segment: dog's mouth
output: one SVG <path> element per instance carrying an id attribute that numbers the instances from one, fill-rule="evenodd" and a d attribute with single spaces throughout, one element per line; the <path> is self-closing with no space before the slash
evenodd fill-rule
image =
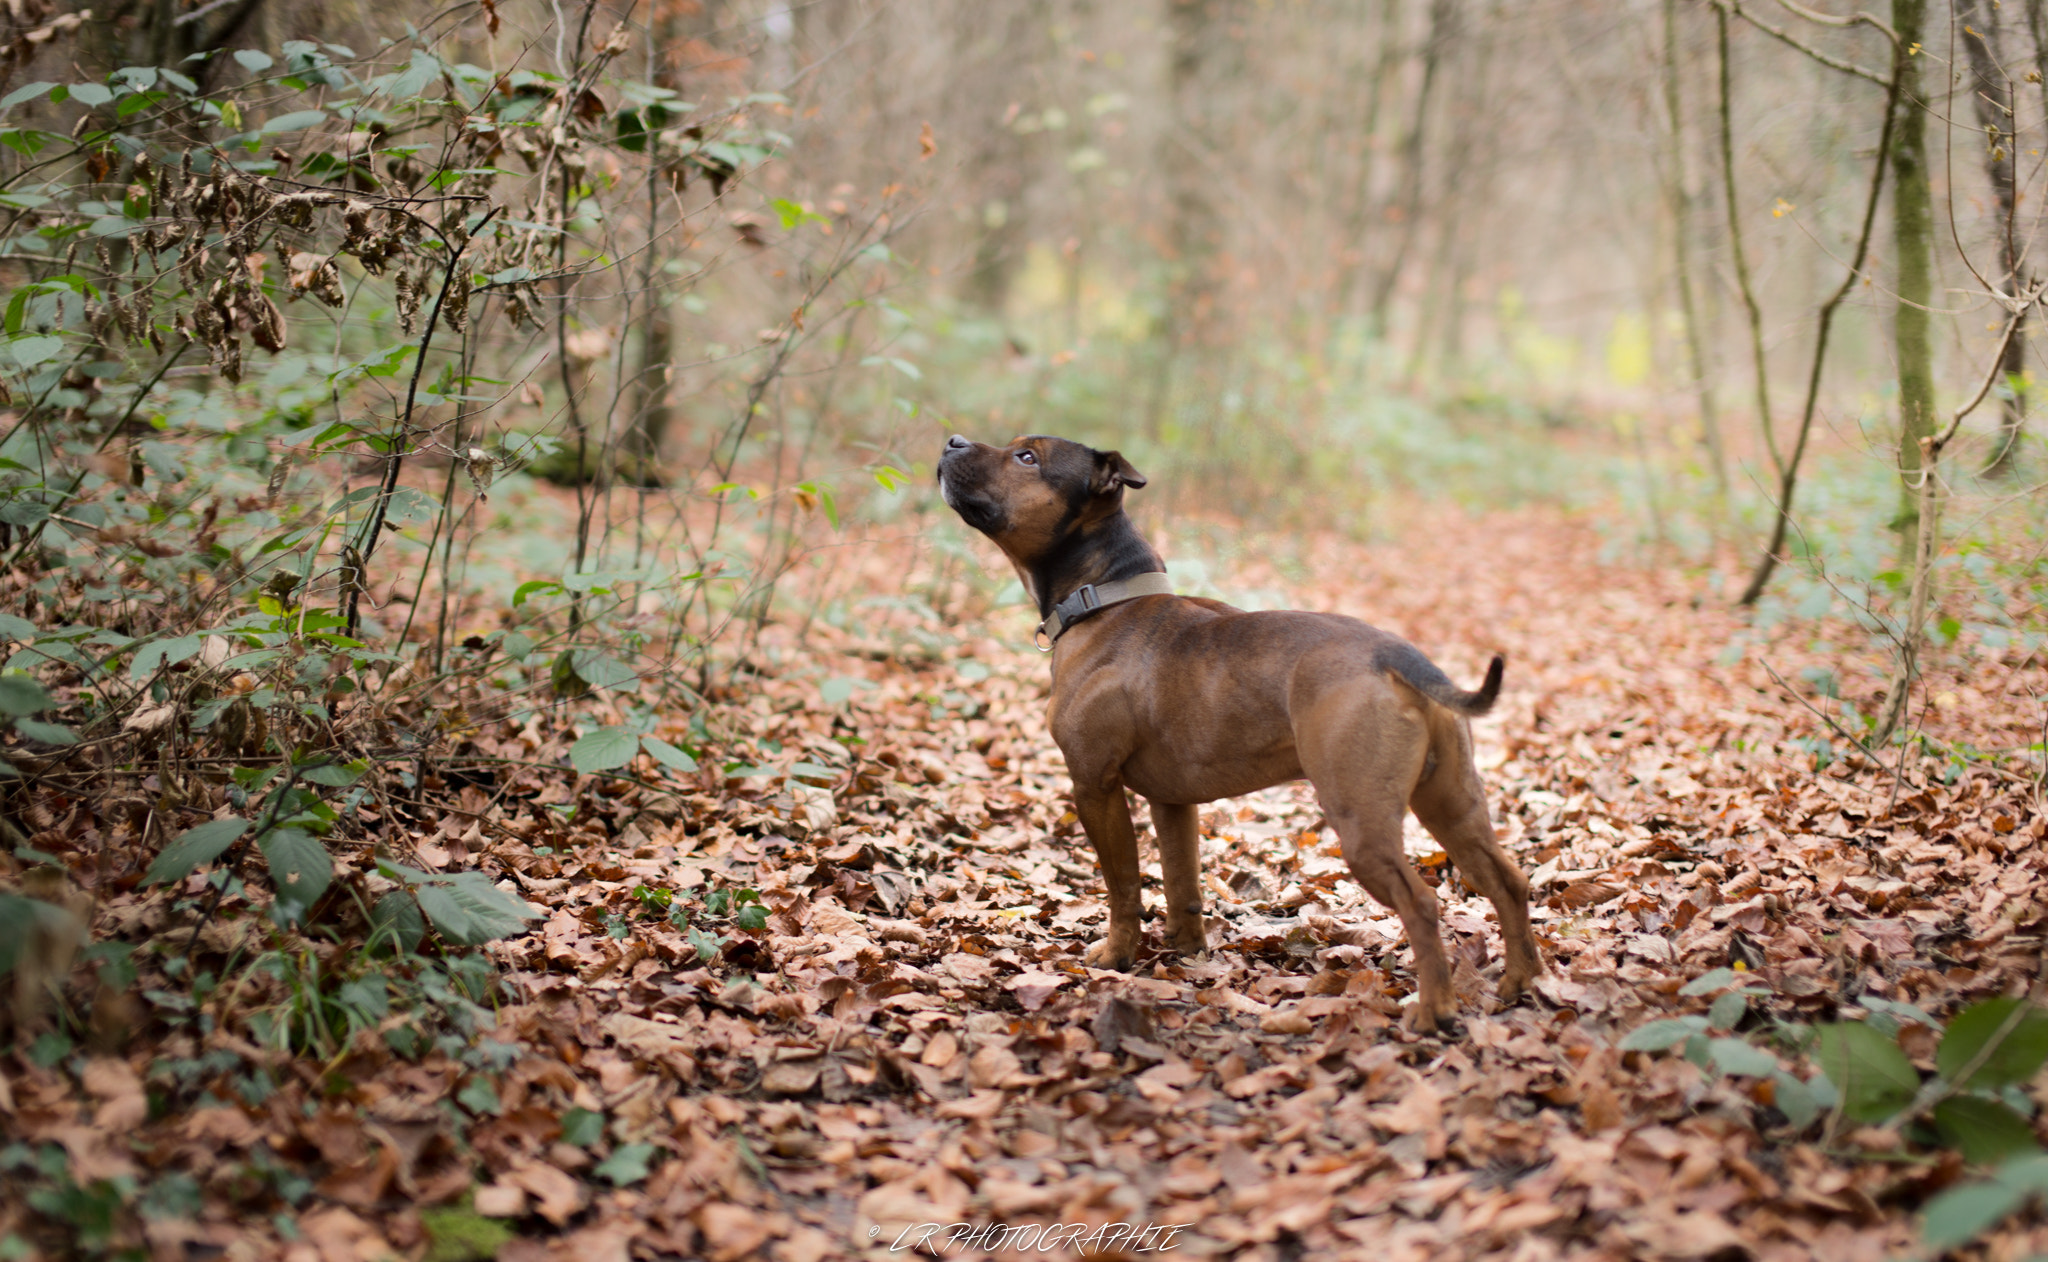
<path id="1" fill-rule="evenodd" d="M 989 534 L 1002 526 L 1003 515 L 999 505 L 971 484 L 966 484 L 959 469 L 947 467 L 957 462 L 942 459 L 939 466 L 938 479 L 943 500 L 951 508 L 971 527 Z"/>
<path id="2" fill-rule="evenodd" d="M 999 506 L 985 496 L 961 490 L 948 480 L 942 480 L 942 494 L 947 504 L 970 526 L 985 533 L 994 534 L 1001 529 L 1004 519 Z"/>

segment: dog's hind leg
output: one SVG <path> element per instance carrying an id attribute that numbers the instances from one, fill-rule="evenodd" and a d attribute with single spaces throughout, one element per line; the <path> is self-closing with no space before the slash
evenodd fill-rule
<path id="1" fill-rule="evenodd" d="M 1422 881 L 1402 853 L 1402 811 L 1397 799 L 1391 810 L 1373 804 L 1362 809 L 1332 808 L 1331 795 L 1320 792 L 1327 816 L 1340 835 L 1344 855 L 1354 875 L 1371 895 L 1398 915 L 1414 955 L 1419 996 L 1407 1016 L 1410 1028 L 1429 1033 L 1456 1014 L 1456 1001 L 1440 936 L 1436 891 Z"/>
<path id="2" fill-rule="evenodd" d="M 1172 950 L 1185 954 L 1197 954 L 1207 948 L 1199 875 L 1200 851 L 1198 808 L 1192 805 L 1163 803 L 1155 800 L 1150 802 L 1152 822 L 1158 839 L 1167 908 L 1165 920 L 1166 945 Z"/>
<path id="3" fill-rule="evenodd" d="M 1398 914 L 1414 955 L 1418 997 L 1407 1018 L 1411 1028 L 1428 1033 L 1456 1015 L 1456 1001 L 1440 936 L 1436 891 L 1424 883 L 1404 855 L 1402 839 L 1407 796 L 1422 773 L 1428 746 L 1424 720 L 1416 708 L 1346 706 L 1341 699 L 1333 707 L 1343 719 L 1297 715 L 1296 730 L 1304 768 L 1315 788 L 1326 816 L 1339 834 L 1343 855 L 1355 878 L 1375 899 Z"/>
<path id="4" fill-rule="evenodd" d="M 1444 756 L 1436 772 L 1417 788 L 1410 804 L 1420 822 L 1443 847 L 1457 869 L 1496 909 L 1505 955 L 1505 968 L 1497 990 L 1503 1004 L 1515 1001 L 1544 967 L 1531 928 L 1528 906 L 1529 886 L 1526 876 L 1497 841 L 1489 815 L 1484 790 L 1471 761 L 1469 737 L 1459 732 L 1455 745 L 1447 741 L 1438 745 Z"/>

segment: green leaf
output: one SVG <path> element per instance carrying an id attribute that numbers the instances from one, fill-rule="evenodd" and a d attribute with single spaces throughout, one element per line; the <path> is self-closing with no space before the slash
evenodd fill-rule
<path id="1" fill-rule="evenodd" d="M 30 620 L 15 615 L 0 613 L 0 638 L 23 643 L 30 643 L 41 633 Z"/>
<path id="2" fill-rule="evenodd" d="M 244 49 L 233 52 L 234 59 L 245 69 L 253 74 L 259 74 L 274 65 L 274 59 L 264 52 L 251 49 Z"/>
<path id="3" fill-rule="evenodd" d="M 1740 1038 L 1715 1038 L 1710 1041 L 1710 1055 L 1712 1062 L 1719 1071 L 1726 1074 L 1756 1077 L 1768 1077 L 1779 1071 L 1779 1063 L 1774 1055 Z"/>
<path id="4" fill-rule="evenodd" d="M 533 594 L 550 591 L 562 591 L 560 583 L 544 580 L 533 580 L 521 584 L 515 590 L 512 602 L 514 608 L 521 607 Z"/>
<path id="5" fill-rule="evenodd" d="M 114 95 L 111 89 L 100 83 L 82 83 L 68 86 L 69 97 L 91 107 L 96 107 L 110 102 Z"/>
<path id="6" fill-rule="evenodd" d="M 758 932 L 766 928 L 768 916 L 766 908 L 758 903 L 741 907 L 733 918 L 734 925 L 741 930 L 752 932 Z"/>
<path id="7" fill-rule="evenodd" d="M 24 717 L 15 719 L 15 728 L 20 734 L 33 740 L 60 746 L 76 745 L 79 739 L 74 731 L 65 726 Z"/>
<path id="8" fill-rule="evenodd" d="M 375 863 L 379 873 L 389 879 L 413 886 L 444 879 L 434 874 L 410 867 L 385 858 L 378 858 Z"/>
<path id="9" fill-rule="evenodd" d="M 689 943 L 696 950 L 702 962 L 708 962 L 716 957 L 725 942 L 723 937 L 709 935 L 693 926 L 687 929 L 686 934 Z"/>
<path id="10" fill-rule="evenodd" d="M 2002 1103 L 1981 1097 L 1964 1095 L 1943 1100 L 1933 1111 L 1933 1121 L 1942 1138 L 1968 1161 L 1978 1164 L 1988 1164 L 2040 1151 L 2030 1123 Z"/>
<path id="11" fill-rule="evenodd" d="M 455 1099 L 471 1113 L 478 1116 L 497 1115 L 503 1110 L 497 1089 L 482 1074 L 471 1077 L 455 1095 Z"/>
<path id="12" fill-rule="evenodd" d="M 829 222 L 825 217 L 810 210 L 799 203 L 786 199 L 775 199 L 770 203 L 777 213 L 782 229 L 787 230 L 795 228 L 808 221 L 823 223 Z"/>
<path id="13" fill-rule="evenodd" d="M 261 128 L 259 134 L 268 135 L 291 131 L 297 131 L 316 126 L 325 120 L 327 116 L 323 110 L 312 109 L 290 113 L 268 120 Z"/>
<path id="14" fill-rule="evenodd" d="M 2030 1194 L 2026 1191 L 1997 1182 L 1964 1185 L 1944 1192 L 1928 1202 L 1922 1230 L 1923 1241 L 1932 1251 L 1941 1252 L 1966 1244 L 2020 1208 Z"/>
<path id="15" fill-rule="evenodd" d="M 25 674 L 0 675 L 0 714 L 19 716 L 31 715 L 53 707 L 58 704 L 35 679 Z"/>
<path id="16" fill-rule="evenodd" d="M 1708 1018 L 1711 1029 L 1732 1030 L 1747 1013 L 1748 998 L 1742 991 L 1730 991 L 1717 997 L 1710 1007 Z"/>
<path id="17" fill-rule="evenodd" d="M 593 1173 L 604 1177 L 616 1186 L 622 1187 L 645 1180 L 650 1173 L 650 1161 L 657 1150 L 655 1145 L 647 1143 L 623 1145 L 604 1161 L 593 1168 Z"/>
<path id="18" fill-rule="evenodd" d="M 63 338 L 46 335 L 32 335 L 15 339 L 7 344 L 8 351 L 17 364 L 23 367 L 33 367 L 53 359 L 64 350 Z"/>
<path id="19" fill-rule="evenodd" d="M 575 1106 L 561 1116 L 561 1141 L 576 1147 L 585 1148 L 603 1138 L 604 1120 L 603 1114 Z"/>
<path id="20" fill-rule="evenodd" d="M 639 751 L 640 737 L 628 728 L 614 726 L 596 730 L 583 736 L 569 750 L 570 763 L 579 773 L 588 774 L 620 767 L 630 762 Z"/>
<path id="21" fill-rule="evenodd" d="M 1786 1116 L 1791 1125 L 1797 1130 L 1803 1130 L 1819 1116 L 1821 1108 L 1809 1086 L 1790 1073 L 1781 1070 L 1772 1075 L 1775 1107 Z"/>
<path id="22" fill-rule="evenodd" d="M 2028 1082 L 2048 1059 L 2048 1015 L 2033 1009 L 2017 1019 L 2011 1030 L 1969 1078 L 1968 1086 L 1993 1089 Z M 1936 1054 L 1937 1073 L 1958 1086 L 1959 1074 L 1991 1044 L 1992 1037 L 2014 1016 L 2022 1000 L 1997 997 L 1974 1005 L 1952 1019 Z"/>
<path id="23" fill-rule="evenodd" d="M 855 677 L 833 677 L 822 682 L 820 686 L 821 698 L 828 707 L 836 707 L 846 703 L 857 689 L 870 688 L 874 686 L 868 680 Z"/>
<path id="24" fill-rule="evenodd" d="M 646 128 L 638 111 L 631 109 L 623 109 L 615 116 L 619 143 L 622 148 L 632 152 L 643 152 L 646 145 Z"/>
<path id="25" fill-rule="evenodd" d="M 638 674 L 624 663 L 599 651 L 588 649 L 578 649 L 573 652 L 573 668 L 578 676 L 593 688 L 609 688 L 630 692 L 637 688 Z"/>
<path id="26" fill-rule="evenodd" d="M 1692 1016 L 1654 1021 L 1630 1031 L 1618 1045 L 1621 1051 L 1663 1051 L 1679 1044 L 1705 1028 L 1707 1023 L 1704 1018 Z"/>
<path id="27" fill-rule="evenodd" d="M 696 772 L 699 768 L 696 759 L 687 752 L 667 742 L 652 736 L 643 736 L 640 742 L 643 749 L 657 761 L 670 768 L 685 774 Z"/>
<path id="28" fill-rule="evenodd" d="M 1679 995 L 1689 997 L 1696 997 L 1706 995 L 1735 984 L 1740 980 L 1741 975 L 1730 968 L 1722 967 L 1710 971 L 1688 983 L 1680 989 Z"/>
<path id="29" fill-rule="evenodd" d="M 249 821 L 237 818 L 225 818 L 206 822 L 184 832 L 167 845 L 152 863 L 145 877 L 144 884 L 157 884 L 181 879 L 197 868 L 214 860 L 239 838 L 249 827 Z"/>
<path id="30" fill-rule="evenodd" d="M 459 945 L 474 946 L 525 932 L 525 921 L 539 917 L 524 901 L 497 889 L 482 872 L 467 872 L 439 878 L 417 887 L 416 894 L 421 911 L 443 937 Z"/>
<path id="31" fill-rule="evenodd" d="M 176 638 L 152 641 L 141 646 L 136 652 L 130 664 L 129 678 L 136 681 L 148 679 L 161 667 L 180 663 L 196 655 L 203 645 L 204 635 L 191 634 Z"/>
<path id="32" fill-rule="evenodd" d="M 412 894 L 404 890 L 392 890 L 383 895 L 371 909 L 372 931 L 400 953 L 411 954 L 416 952 L 424 936 L 425 922 L 417 902 Z"/>
<path id="33" fill-rule="evenodd" d="M 344 788 L 354 784 L 367 770 L 368 763 L 359 761 L 346 764 L 327 763 L 303 768 L 300 773 L 301 778 L 309 782 L 327 787 Z"/>
<path id="34" fill-rule="evenodd" d="M 0 978 L 12 973 L 27 953 L 62 947 L 67 953 L 71 947 L 84 945 L 86 935 L 85 924 L 72 913 L 53 904 L 0 891 Z"/>
<path id="35" fill-rule="evenodd" d="M 310 834 L 296 829 L 282 828 L 267 832 L 258 842 L 268 861 L 270 878 L 278 900 L 300 913 L 309 908 L 332 883 L 332 860 L 323 844 Z M 297 920 L 297 914 L 288 914 L 288 919 Z"/>
<path id="36" fill-rule="evenodd" d="M 1820 1027 L 1815 1059 L 1841 1094 L 1843 1112 L 1856 1121 L 1874 1123 L 1889 1119 L 1911 1103 L 1920 1087 L 1920 1076 L 1895 1042 L 1862 1022 L 1841 1022 Z"/>
<path id="37" fill-rule="evenodd" d="M 5 109 L 48 93 L 58 85 L 46 80 L 25 85 L 0 98 L 0 109 Z"/>

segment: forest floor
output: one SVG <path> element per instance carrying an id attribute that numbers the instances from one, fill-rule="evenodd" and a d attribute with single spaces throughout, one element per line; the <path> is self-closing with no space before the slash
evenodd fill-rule
<path id="1" fill-rule="evenodd" d="M 1554 512 L 1439 517 L 1389 543 L 1293 539 L 1285 573 L 1245 548 L 1229 582 L 1363 618 L 1408 637 L 1468 687 L 1495 650 L 1508 656 L 1507 691 L 1474 733 L 1502 839 L 1530 874 L 1548 971 L 1523 1003 L 1498 1006 L 1498 929 L 1411 820 L 1410 854 L 1439 886 L 1463 1015 L 1456 1032 L 1420 1038 L 1399 1024 L 1413 962 L 1396 921 L 1352 882 L 1305 784 L 1214 805 L 1202 813 L 1212 950 L 1191 960 L 1146 953 L 1132 976 L 1087 969 L 1081 953 L 1103 929 L 1103 891 L 1043 720 L 1048 680 L 1021 607 L 952 622 L 911 601 L 859 629 L 769 627 L 772 673 L 671 738 L 698 748 L 703 771 L 683 777 L 642 757 L 626 777 L 576 777 L 564 757 L 575 732 L 558 713 L 478 723 L 417 786 L 370 812 L 356 845 L 433 870 L 481 867 L 547 913 L 528 933 L 487 947 L 502 972 L 494 1026 L 474 1047 L 435 1036 L 445 1013 L 418 1001 L 318 1059 L 258 1047 L 249 1020 L 304 1001 L 279 969 L 193 1001 L 150 952 L 136 954 L 150 1005 L 99 1050 L 0 1061 L 0 1135 L 17 1142 L 0 1220 L 13 1257 L 138 1247 L 161 1259 L 542 1259 L 980 1256 L 997 1236 L 962 1243 L 952 1224 L 1063 1224 L 1053 1238 L 1011 1235 L 994 1256 L 1143 1253 L 1258 1258 L 1884 1258 L 1913 1251 L 1918 1205 L 1965 1173 L 1955 1155 L 1827 1116 L 1795 1128 L 1774 1080 L 1616 1044 L 1647 1020 L 1708 1011 L 1715 995 L 1680 992 L 1710 970 L 1738 968 L 1753 991 L 1733 1032 L 1805 1079 L 1812 1066 L 1772 1032 L 1883 1012 L 1920 1068 L 1931 1069 L 1936 1022 L 1984 995 L 2023 992 L 2042 958 L 2044 825 L 2029 767 L 2048 678 L 2038 661 L 1949 650 L 1930 666 L 1924 749 L 1989 753 L 1908 758 L 1899 773 L 1851 752 L 1772 678 L 1826 666 L 1866 714 L 1882 687 L 1860 631 L 1802 623 L 1758 632 L 1679 569 L 1607 564 L 1595 529 Z M 149 893 L 112 880 L 95 892 L 100 936 L 185 941 L 190 891 Z M 220 970 L 267 933 L 255 880 L 202 933 L 194 965 Z M 316 995 L 407 970 L 335 944 L 299 960 Z M 34 838 L 92 888 L 82 821 L 51 810 Z M 909 563 L 901 549 L 854 562 L 873 591 L 894 594 Z M 1999 1259 L 2048 1246 L 2023 1220 L 1991 1243 Z M 86 1225 L 103 1187 L 121 1202 Z"/>

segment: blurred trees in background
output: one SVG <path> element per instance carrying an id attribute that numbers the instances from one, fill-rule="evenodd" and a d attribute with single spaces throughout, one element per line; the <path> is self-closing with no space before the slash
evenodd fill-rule
<path id="1" fill-rule="evenodd" d="M 427 598 L 435 664 L 488 584 L 543 573 L 553 587 L 495 615 L 508 626 L 554 600 L 567 647 L 608 602 L 709 686 L 710 644 L 756 635 L 789 573 L 817 550 L 921 508 L 929 455 L 945 432 L 1056 431 L 1123 447 L 1156 475 L 1149 503 L 1376 529 L 1409 491 L 1479 503 L 1623 497 L 1645 538 L 1753 577 L 1744 599 L 1762 598 L 1780 557 L 1827 586 L 1849 574 L 1905 608 L 1924 568 L 1914 529 L 1937 495 L 1966 488 L 2000 530 L 2040 467 L 2027 419 L 2043 141 L 2043 11 L 1980 0 L 1896 0 L 1884 16 L 1748 0 L 1152 0 L 891 0 L 486 0 L 408 16 L 374 4 L 148 0 L 85 12 L 24 0 L 7 16 L 3 274 L 14 297 L 4 519 L 21 584 L 68 610 L 86 571 L 132 561 L 106 540 L 146 528 L 228 551 L 239 601 L 263 580 L 238 549 L 267 546 L 355 632 L 380 581 Z M 538 474 L 573 491 L 574 524 L 514 538 L 489 492 Z M 239 506 L 192 496 L 171 447 Z M 1918 635 L 1875 594 L 1865 612 L 1902 644 Z M 806 577 L 813 610 L 838 600 L 829 569 Z M 572 663 L 547 678 L 559 690 L 590 680 Z M 1971 452 L 1923 477 L 1951 441 Z"/>

